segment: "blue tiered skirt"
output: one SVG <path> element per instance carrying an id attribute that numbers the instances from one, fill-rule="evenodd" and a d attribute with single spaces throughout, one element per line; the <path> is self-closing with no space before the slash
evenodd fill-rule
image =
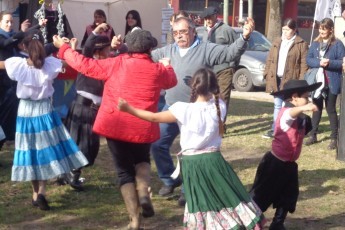
<path id="1" fill-rule="evenodd" d="M 12 181 L 48 180 L 86 165 L 88 162 L 73 140 L 64 126 L 58 114 L 54 111 L 50 99 L 45 99 L 36 101 L 20 99 L 16 124 L 15 150 L 12 171 Z"/>

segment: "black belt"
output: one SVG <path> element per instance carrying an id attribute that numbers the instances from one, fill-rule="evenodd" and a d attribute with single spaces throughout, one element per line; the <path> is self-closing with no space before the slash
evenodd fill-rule
<path id="1" fill-rule="evenodd" d="M 94 109 L 98 109 L 97 110 L 99 109 L 99 105 L 94 104 L 92 100 L 82 96 L 78 94 L 77 93 L 76 100 L 75 98 L 76 103 L 83 105 L 88 106 Z"/>

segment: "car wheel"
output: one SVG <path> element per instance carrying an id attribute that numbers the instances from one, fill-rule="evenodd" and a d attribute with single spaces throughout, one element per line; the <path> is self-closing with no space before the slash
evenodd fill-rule
<path id="1" fill-rule="evenodd" d="M 251 78 L 251 74 L 247 69 L 243 68 L 241 68 L 236 71 L 233 77 L 233 83 L 234 87 L 237 91 L 244 92 L 248 92 L 252 90 L 253 90 L 254 86 Z"/>

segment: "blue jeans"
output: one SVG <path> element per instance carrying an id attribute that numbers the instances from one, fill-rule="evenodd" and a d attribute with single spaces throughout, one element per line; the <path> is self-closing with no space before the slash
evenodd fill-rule
<path id="1" fill-rule="evenodd" d="M 273 119 L 272 130 L 274 133 L 275 123 L 277 118 L 280 110 L 281 110 L 283 103 L 283 98 L 278 96 L 275 96 L 274 99 L 274 106 Z"/>
<path id="2" fill-rule="evenodd" d="M 160 139 L 155 142 L 151 145 L 151 153 L 155 162 L 157 169 L 158 175 L 161 180 L 165 185 L 170 186 L 177 184 L 179 179 L 175 180 L 171 178 L 171 174 L 174 172 L 175 168 L 172 158 L 170 154 L 170 148 L 173 142 L 180 132 L 179 128 L 177 123 L 160 123 Z M 165 104 L 162 111 L 167 111 L 170 105 Z"/>

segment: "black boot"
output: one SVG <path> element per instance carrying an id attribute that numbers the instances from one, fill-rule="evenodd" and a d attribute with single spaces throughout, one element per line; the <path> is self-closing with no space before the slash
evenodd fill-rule
<path id="1" fill-rule="evenodd" d="M 84 191 L 84 188 L 82 182 L 78 179 L 80 179 L 81 171 L 81 169 L 75 169 L 70 172 L 68 176 L 68 184 L 74 189 L 78 191 Z"/>
<path id="2" fill-rule="evenodd" d="M 277 208 L 275 214 L 275 215 L 271 224 L 269 228 L 269 230 L 285 230 L 284 222 L 287 215 L 288 211 L 287 211 L 282 208 Z"/>

